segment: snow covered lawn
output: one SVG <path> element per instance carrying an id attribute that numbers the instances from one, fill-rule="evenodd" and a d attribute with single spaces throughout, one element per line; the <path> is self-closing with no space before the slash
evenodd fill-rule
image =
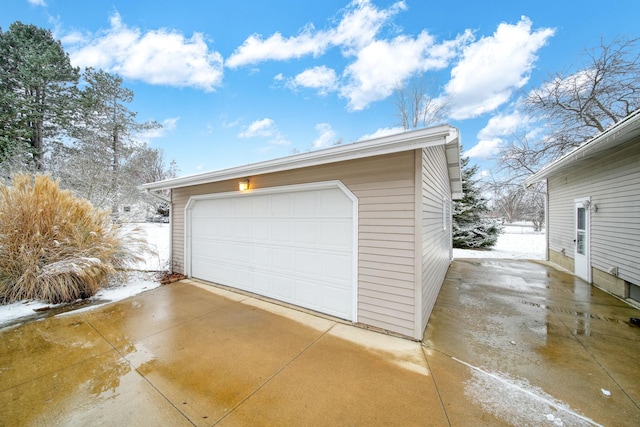
<path id="1" fill-rule="evenodd" d="M 532 227 L 527 224 L 516 223 L 505 225 L 503 234 L 499 236 L 498 241 L 495 247 L 489 250 L 478 250 L 454 249 L 453 252 L 454 259 L 463 258 L 493 258 L 516 259 L 544 259 L 545 253 L 546 238 L 544 232 L 534 232 Z"/>
<path id="2" fill-rule="evenodd" d="M 147 256 L 137 267 L 140 271 L 131 274 L 130 280 L 125 283 L 113 285 L 99 291 L 88 303 L 82 305 L 88 309 L 93 308 L 102 304 L 121 300 L 140 293 L 161 286 L 157 279 L 157 272 L 167 270 L 169 255 L 169 240 L 170 225 L 154 223 L 135 224 L 145 233 L 148 244 L 155 253 L 153 256 Z M 6 305 L 0 305 L 0 328 L 9 324 L 14 324 L 20 319 L 35 315 L 38 311 L 50 306 L 53 310 L 55 306 L 39 302 L 22 302 Z"/>

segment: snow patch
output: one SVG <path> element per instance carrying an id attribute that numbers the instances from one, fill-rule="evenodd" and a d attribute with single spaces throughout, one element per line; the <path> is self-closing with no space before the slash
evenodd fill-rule
<path id="1" fill-rule="evenodd" d="M 471 378 L 465 382 L 465 394 L 475 403 L 481 406 L 483 410 L 512 425 L 546 425 L 569 426 L 602 426 L 594 421 L 574 411 L 565 403 L 544 392 L 541 388 L 533 386 L 525 379 L 514 379 L 504 374 L 492 373 L 471 365 L 454 357 L 452 359 L 468 367 L 471 373 Z"/>
<path id="2" fill-rule="evenodd" d="M 545 257 L 546 237 L 544 232 L 534 232 L 532 227 L 525 223 L 517 223 L 504 226 L 504 232 L 498 237 L 498 241 L 494 248 L 487 250 L 453 249 L 453 256 L 455 259 L 462 258 L 492 258 L 515 259 L 532 259 L 543 260 Z"/>

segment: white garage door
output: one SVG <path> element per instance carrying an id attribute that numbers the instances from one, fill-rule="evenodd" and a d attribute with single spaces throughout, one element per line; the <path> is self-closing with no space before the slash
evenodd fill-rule
<path id="1" fill-rule="evenodd" d="M 212 282 L 238 288 L 342 318 L 355 321 L 356 281 L 356 233 L 357 203 L 355 198 L 341 183 L 333 182 L 312 185 L 275 188 L 243 192 L 193 197 L 187 206 L 186 253 L 190 276 Z"/>

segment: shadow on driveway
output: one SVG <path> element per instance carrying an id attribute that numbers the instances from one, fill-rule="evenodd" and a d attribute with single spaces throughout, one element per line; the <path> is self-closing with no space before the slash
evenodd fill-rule
<path id="1" fill-rule="evenodd" d="M 640 328 L 629 324 L 629 317 L 640 317 L 637 310 L 568 274 L 538 262 L 496 260 L 457 260 L 452 264 L 421 343 L 364 330 L 345 323 L 188 280 L 154 289 L 130 299 L 83 312 L 69 313 L 1 330 L 0 379 L 0 425 L 431 425 L 435 426 L 500 425 L 640 425 L 640 350 Z"/>

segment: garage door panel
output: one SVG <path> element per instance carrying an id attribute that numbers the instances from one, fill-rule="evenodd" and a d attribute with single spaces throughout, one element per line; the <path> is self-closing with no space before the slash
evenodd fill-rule
<path id="1" fill-rule="evenodd" d="M 268 196 L 256 196 L 258 197 L 253 197 L 249 199 L 251 202 L 251 217 L 266 217 L 270 216 L 270 204 Z"/>
<path id="2" fill-rule="evenodd" d="M 274 298 L 293 303 L 295 300 L 295 282 L 290 276 L 286 276 L 288 277 L 273 275 L 272 287 L 273 293 Z"/>
<path id="3" fill-rule="evenodd" d="M 293 212 L 292 199 L 291 194 L 278 194 L 271 196 L 271 215 L 277 217 L 290 217 Z"/>
<path id="4" fill-rule="evenodd" d="M 319 240 L 319 235 L 318 231 L 321 226 L 321 221 L 312 220 L 310 221 L 295 221 L 294 226 L 293 242 L 297 244 L 317 244 Z"/>
<path id="5" fill-rule="evenodd" d="M 233 260 L 232 253 L 233 245 L 228 242 L 224 241 L 218 241 L 216 242 L 211 242 L 208 248 L 208 258 L 213 262 L 229 262 Z"/>
<path id="6" fill-rule="evenodd" d="M 271 223 L 271 240 L 275 242 L 288 243 L 292 241 L 293 234 L 293 230 L 290 222 L 285 220 L 273 220 Z"/>
<path id="7" fill-rule="evenodd" d="M 230 256 L 230 260 L 234 262 L 234 264 L 240 265 L 244 265 L 252 252 L 252 246 L 248 244 L 241 243 L 237 243 L 229 242 L 226 246 L 229 248 L 228 253 Z"/>
<path id="8" fill-rule="evenodd" d="M 252 216 L 252 203 L 251 199 L 243 198 L 237 198 L 233 200 L 233 216 L 236 218 L 247 218 Z"/>
<path id="9" fill-rule="evenodd" d="M 320 193 L 321 202 L 318 207 L 317 212 L 318 215 L 325 218 L 342 218 L 351 216 L 352 211 L 352 207 L 350 203 L 350 200 L 345 193 L 327 190 Z"/>
<path id="10" fill-rule="evenodd" d="M 242 220 L 238 219 L 232 222 L 233 230 L 233 237 L 237 239 L 239 238 L 243 240 L 251 239 L 252 231 L 249 220 Z"/>
<path id="11" fill-rule="evenodd" d="M 320 311 L 335 315 L 350 309 L 349 304 L 350 299 L 349 297 L 350 289 L 335 288 L 327 286 L 323 288 L 323 293 L 322 297 L 323 305 Z"/>
<path id="12" fill-rule="evenodd" d="M 259 271 L 255 271 L 253 277 L 253 292 L 261 294 L 268 294 L 272 292 L 272 282 L 273 278 L 271 274 Z"/>
<path id="13" fill-rule="evenodd" d="M 317 203 L 319 195 L 314 193 L 308 192 L 299 192 L 293 194 L 293 203 L 294 209 L 293 214 L 297 217 L 307 217 L 317 215 L 318 208 Z"/>
<path id="14" fill-rule="evenodd" d="M 295 270 L 295 251 L 291 249 L 281 248 L 272 248 L 271 252 L 272 256 L 272 265 L 274 269 L 278 270 L 283 273 L 292 274 Z"/>
<path id="15" fill-rule="evenodd" d="M 203 216 L 198 218 L 192 218 L 192 227 L 199 230 L 200 237 L 205 237 L 208 235 L 216 234 L 218 229 L 216 221 L 212 222 Z"/>
<path id="16" fill-rule="evenodd" d="M 251 229 L 251 240 L 259 242 L 269 242 L 271 234 L 270 224 L 268 221 L 259 219 L 252 220 L 250 225 Z"/>
<path id="17" fill-rule="evenodd" d="M 233 216 L 233 202 L 228 199 L 214 199 L 212 200 L 205 200 L 201 202 L 199 201 L 194 210 L 204 210 L 203 215 L 209 215 L 213 212 L 216 212 L 216 217 L 229 217 Z"/>
<path id="18" fill-rule="evenodd" d="M 321 228 L 322 231 L 321 240 L 322 245 L 329 247 L 343 248 L 351 244 L 353 237 L 353 225 L 350 221 L 341 221 L 324 222 Z"/>
<path id="19" fill-rule="evenodd" d="M 304 306 L 318 310 L 322 307 L 321 300 L 321 292 L 320 285 L 316 282 L 308 281 L 299 279 L 295 281 L 295 294 L 296 300 L 300 301 Z"/>
<path id="20" fill-rule="evenodd" d="M 298 250 L 295 254 L 295 272 L 301 274 L 305 274 L 315 276 L 319 275 L 321 270 L 320 265 L 316 252 L 304 251 Z"/>
<path id="21" fill-rule="evenodd" d="M 197 239 L 199 240 L 195 240 L 192 244 L 192 251 L 194 254 L 198 254 L 200 256 L 207 253 L 210 245 L 210 241 L 202 239 Z"/>
<path id="22" fill-rule="evenodd" d="M 261 268 L 270 268 L 273 264 L 273 259 L 272 261 L 273 251 L 269 248 L 264 246 L 258 245 L 253 245 L 251 253 L 251 260 L 256 267 Z"/>
<path id="23" fill-rule="evenodd" d="M 211 195 L 212 199 L 197 200 L 190 208 L 188 219 L 191 228 L 190 239 L 190 274 L 194 277 L 249 291 L 347 319 L 352 319 L 355 294 L 355 255 L 353 201 L 337 187 L 321 189 L 299 190 L 287 193 L 239 194 L 221 196 Z"/>
<path id="24" fill-rule="evenodd" d="M 346 254 L 332 253 L 324 253 L 321 258 L 322 273 L 323 277 L 337 280 L 339 284 L 340 281 L 350 288 L 350 283 L 352 280 L 352 271 L 351 273 L 352 258 Z"/>
<path id="25" fill-rule="evenodd" d="M 245 269 L 241 268 L 237 268 L 233 270 L 235 275 L 234 279 L 235 281 L 234 285 L 242 289 L 249 290 L 253 290 L 254 288 L 253 278 L 254 274 L 252 271 Z"/>

